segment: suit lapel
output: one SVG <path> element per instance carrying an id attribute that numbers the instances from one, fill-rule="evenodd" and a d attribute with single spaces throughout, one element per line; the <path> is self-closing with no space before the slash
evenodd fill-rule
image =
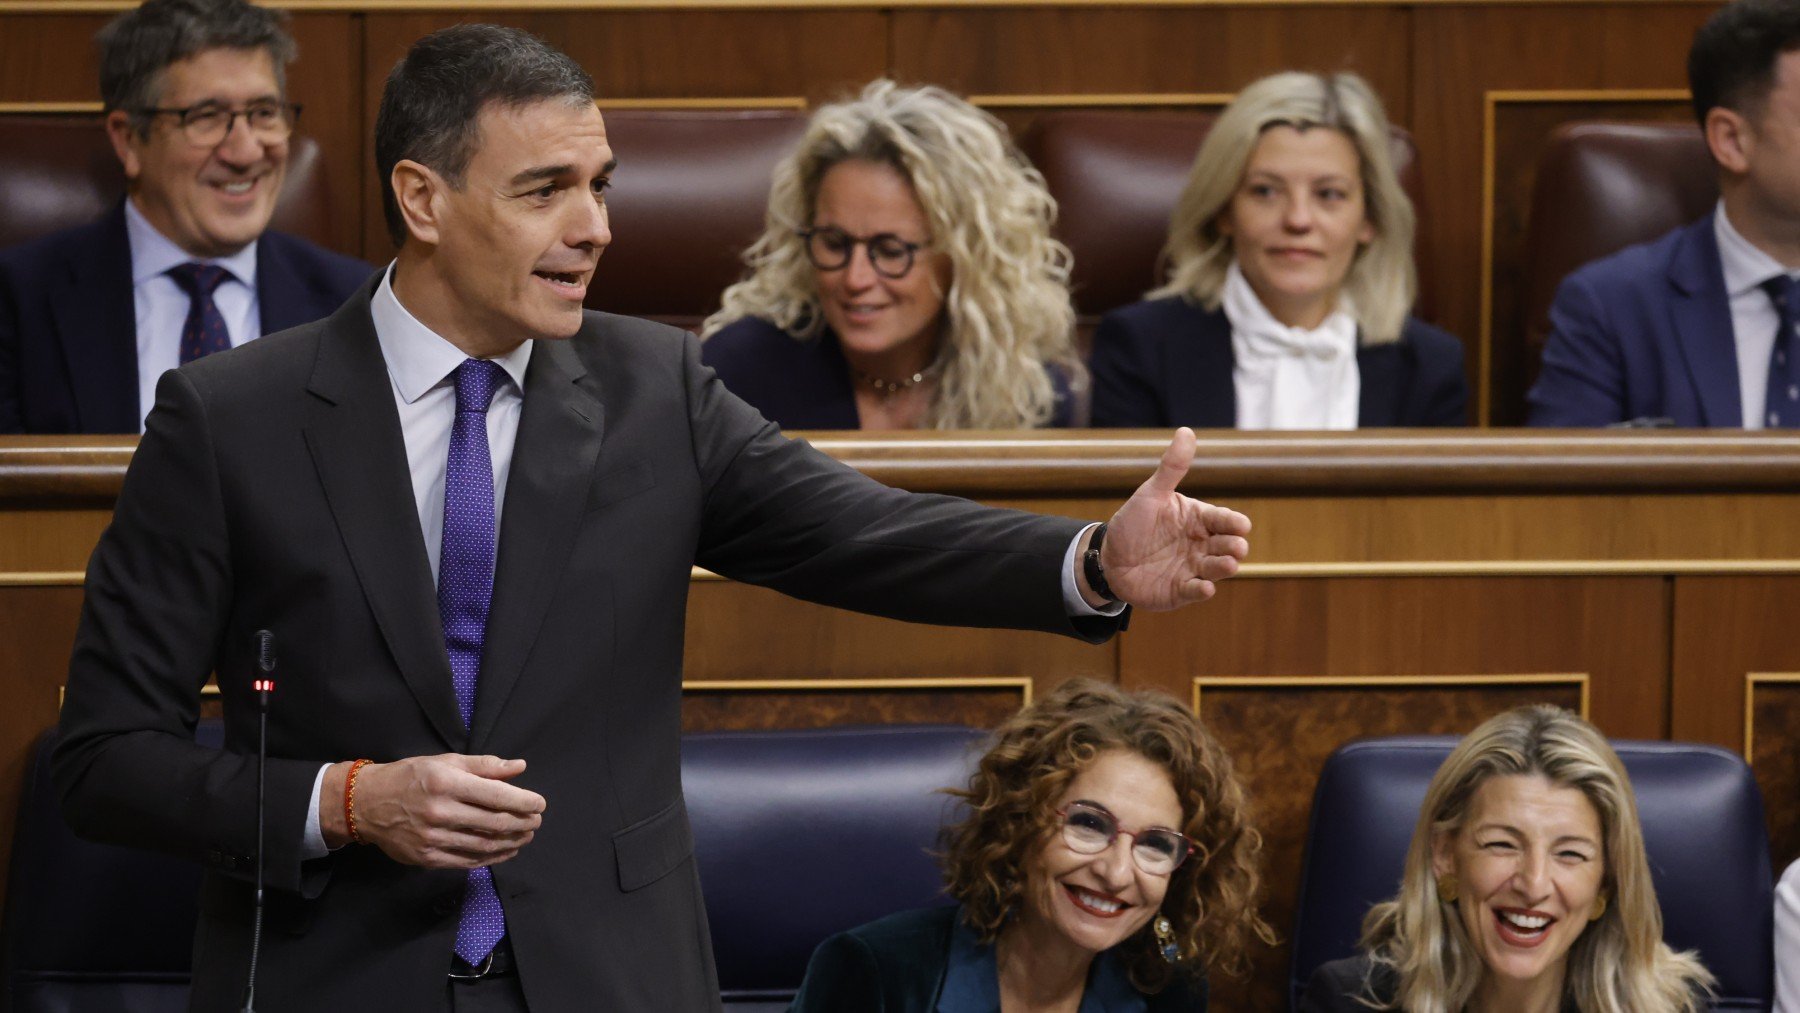
<path id="1" fill-rule="evenodd" d="M 1170 343 L 1169 380 L 1170 422 L 1201 428 L 1232 428 L 1236 426 L 1234 367 L 1229 321 L 1223 311 L 1209 311 L 1183 301 L 1178 308 L 1192 321 L 1184 329 L 1192 336 Z"/>
<path id="2" fill-rule="evenodd" d="M 527 369 L 522 411 L 511 465 L 499 535 L 494 594 L 488 621 L 470 741 L 471 751 L 481 750 L 516 683 L 555 591 L 556 578 L 579 529 L 602 443 L 603 417 L 601 402 L 577 384 L 586 371 L 567 341 L 539 341 Z"/>
<path id="3" fill-rule="evenodd" d="M 63 291 L 54 294 L 50 301 L 81 432 L 137 433 L 143 410 L 139 400 L 135 300 L 123 202 L 94 226 L 94 242 L 62 278 Z"/>
<path id="4" fill-rule="evenodd" d="M 412 490 L 410 470 L 389 375 L 374 330 L 369 307 L 375 279 L 327 321 L 308 390 L 320 400 L 305 427 L 305 439 L 352 564 L 382 634 L 409 688 L 448 747 L 461 750 L 468 736 L 457 708 L 430 569 Z"/>
<path id="5" fill-rule="evenodd" d="M 1712 217 L 1707 216 L 1688 228 L 1670 261 L 1669 279 L 1674 291 L 1671 303 L 1674 329 L 1696 387 L 1702 414 L 1701 425 L 1715 427 L 1738 427 L 1743 424 L 1735 337 Z"/>
<path id="6" fill-rule="evenodd" d="M 1360 331 L 1357 358 L 1359 385 L 1358 428 L 1392 427 L 1400 424 L 1396 412 L 1396 392 L 1404 388 L 1399 373 L 1402 366 L 1399 341 L 1370 347 L 1360 344 Z"/>

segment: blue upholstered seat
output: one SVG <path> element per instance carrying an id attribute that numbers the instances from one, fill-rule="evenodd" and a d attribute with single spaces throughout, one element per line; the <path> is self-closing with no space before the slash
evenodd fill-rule
<path id="1" fill-rule="evenodd" d="M 935 863 L 928 853 L 955 804 L 936 789 L 965 783 L 983 733 L 958 726 L 890 726 L 809 730 L 697 734 L 683 739 L 683 779 L 726 1009 L 737 1012 L 786 1009 L 812 950 L 825 936 L 895 911 L 943 902 Z M 5 990 L 0 1007 L 23 1013 L 160 1013 L 186 1010 L 199 867 L 158 854 L 85 842 L 72 835 L 61 818 L 47 770 L 53 731 L 33 751 L 15 839 L 5 917 Z M 209 721 L 200 727 L 200 741 L 218 745 L 220 725 Z"/>
<path id="2" fill-rule="evenodd" d="M 1677 950 L 1694 949 L 1719 980 L 1718 1010 L 1767 1010 L 1772 999 L 1772 873 L 1761 796 L 1749 768 L 1739 756 L 1717 747 L 1683 743 L 1622 741 L 1613 743 L 1633 782 L 1657 894 L 1663 911 L 1666 941 Z M 1395 895 L 1407 847 L 1430 779 L 1458 740 L 1451 737 L 1397 737 L 1356 741 L 1337 750 L 1327 762 L 1316 789 L 1292 942 L 1291 994 L 1296 1000 L 1316 966 L 1354 953 L 1362 919 L 1371 905 Z"/>

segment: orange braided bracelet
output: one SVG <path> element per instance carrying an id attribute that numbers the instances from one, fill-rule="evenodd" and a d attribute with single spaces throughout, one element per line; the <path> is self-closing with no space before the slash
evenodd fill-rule
<path id="1" fill-rule="evenodd" d="M 344 801 L 344 814 L 350 840 L 354 843 L 361 844 L 367 843 L 359 833 L 355 811 L 355 792 L 358 773 L 363 766 L 373 762 L 369 759 L 357 759 L 352 765 L 347 774 Z"/>

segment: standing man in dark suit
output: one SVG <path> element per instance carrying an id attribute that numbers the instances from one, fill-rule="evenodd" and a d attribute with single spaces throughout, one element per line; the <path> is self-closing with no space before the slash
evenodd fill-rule
<path id="1" fill-rule="evenodd" d="M 891 490 L 785 436 L 718 383 L 685 331 L 581 309 L 609 233 L 605 195 L 615 162 L 587 75 L 566 56 L 514 29 L 466 24 L 423 38 L 389 76 L 374 143 L 399 258 L 330 318 L 169 372 L 91 566 L 53 768 L 68 818 L 82 834 L 191 856 L 207 864 L 195 950 L 194 1009 L 236 1009 L 249 950 L 256 798 L 253 632 L 268 627 L 280 642 L 279 688 L 269 715 L 267 874 L 272 888 L 260 961 L 260 1010 L 713 1010 L 719 1001 L 679 778 L 680 667 L 691 564 L 816 601 L 914 621 L 1041 629 L 1100 641 L 1120 627 L 1125 603 L 1158 610 L 1208 598 L 1248 550 L 1244 515 L 1178 495 L 1195 443 L 1182 429 L 1156 472 L 1104 527 Z M 225 703 L 225 751 L 192 743 L 201 686 L 215 670 Z"/>
<path id="2" fill-rule="evenodd" d="M 1667 420 L 1680 427 L 1773 428 L 1800 426 L 1800 69 L 1800 5 L 1791 0 L 1737 0 L 1716 13 L 1695 36 L 1688 66 L 1694 108 L 1719 172 L 1721 199 L 1713 214 L 1655 240 L 1588 264 L 1564 280 L 1551 307 L 1552 333 L 1546 344 L 1539 378 L 1529 395 L 1529 423 L 1538 426 L 1590 426 L 1637 420 Z"/>
<path id="3" fill-rule="evenodd" d="M 113 20 L 98 36 L 106 128 L 128 179 L 128 197 L 97 221 L 0 252 L 0 433 L 138 433 L 161 373 L 195 358 L 325 316 L 339 306 L 371 272 L 369 265 L 267 229 L 282 186 L 298 107 L 285 101 L 285 67 L 296 54 L 283 14 L 238 0 L 150 0 Z"/>

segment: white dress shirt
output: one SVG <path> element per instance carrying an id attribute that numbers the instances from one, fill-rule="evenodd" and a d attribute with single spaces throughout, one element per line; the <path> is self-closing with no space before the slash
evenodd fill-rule
<path id="1" fill-rule="evenodd" d="M 415 501 L 435 583 L 439 570 L 443 525 L 444 489 L 450 436 L 455 417 L 454 370 L 469 356 L 419 322 L 400 302 L 390 286 L 395 268 L 390 264 L 372 298 L 371 313 L 396 400 Z M 493 361 L 504 369 L 510 381 L 498 387 L 487 414 L 488 439 L 494 474 L 495 518 L 497 536 L 522 406 L 523 383 L 533 344 L 529 341 Z M 1075 576 L 1076 549 L 1088 528 L 1081 530 L 1065 550 L 1061 584 L 1065 609 L 1070 616 L 1116 615 L 1125 607 L 1120 603 L 1098 611 L 1081 597 Z M 327 764 L 316 775 L 304 831 L 303 859 L 322 857 L 329 851 L 321 830 L 319 796 Z"/>
<path id="2" fill-rule="evenodd" d="M 1780 317 L 1770 297 L 1760 286 L 1771 278 L 1783 275 L 1800 278 L 1800 271 L 1790 271 L 1742 236 L 1730 222 L 1722 199 L 1714 213 L 1714 231 L 1719 250 L 1735 342 L 1743 426 L 1750 430 L 1764 429 L 1770 360 Z"/>
<path id="3" fill-rule="evenodd" d="M 1774 932 L 1775 994 L 1772 1013 L 1800 1013 L 1800 860 L 1787 867 L 1780 880 L 1775 893 Z"/>
<path id="4" fill-rule="evenodd" d="M 195 258 L 159 232 L 137 208 L 135 199 L 127 199 L 125 206 L 126 228 L 130 254 L 135 315 L 140 416 L 139 431 L 143 432 L 143 419 L 154 405 L 156 384 L 163 373 L 180 365 L 181 335 L 192 303 L 189 294 L 167 273 L 170 269 L 189 262 L 216 265 L 227 270 L 228 276 L 213 293 L 214 302 L 224 320 L 233 348 L 261 335 L 260 310 L 256 287 L 257 255 L 255 242 L 224 258 Z"/>
<path id="5" fill-rule="evenodd" d="M 1236 429 L 1245 430 L 1356 430 L 1360 403 L 1360 376 L 1356 355 L 1358 328 L 1344 301 L 1315 329 L 1289 327 L 1276 319 L 1262 303 L 1234 260 L 1229 267 L 1221 303 L 1231 326 Z"/>

